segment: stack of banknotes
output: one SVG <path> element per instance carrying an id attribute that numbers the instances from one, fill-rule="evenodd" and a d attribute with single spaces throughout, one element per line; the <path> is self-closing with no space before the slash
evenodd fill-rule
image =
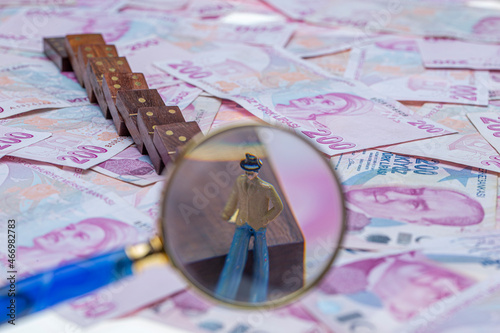
<path id="1" fill-rule="evenodd" d="M 291 129 L 315 145 L 327 157 L 342 182 L 348 214 L 347 235 L 335 267 L 315 289 L 290 306 L 269 311 L 243 312 L 219 306 L 199 297 L 168 267 L 155 269 L 59 306 L 54 311 L 82 328 L 107 319 L 134 315 L 190 332 L 498 332 L 500 323 L 500 214 L 498 210 L 500 159 L 500 3 L 495 1 L 441 0 L 106 0 L 2 0 L 0 8 L 0 244 L 6 244 L 7 220 L 17 220 L 17 269 L 21 277 L 146 239 L 155 233 L 164 178 L 156 174 L 148 156 L 140 154 L 130 138 L 118 136 L 111 120 L 106 120 L 70 72 L 61 73 L 43 53 L 42 38 L 82 33 L 102 33 L 107 43 L 114 44 L 135 71 L 144 73 L 150 88 L 158 89 L 167 105 L 178 105 L 187 121 L 196 121 L 203 133 L 252 118 Z M 0 245 L 0 270 L 7 274 L 7 246 Z M 108 227 L 109 231 L 96 228 L 96 221 Z"/>

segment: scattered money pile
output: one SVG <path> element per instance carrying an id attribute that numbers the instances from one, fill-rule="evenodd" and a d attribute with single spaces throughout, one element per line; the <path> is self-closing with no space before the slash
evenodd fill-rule
<path id="1" fill-rule="evenodd" d="M 71 72 L 62 72 L 43 54 L 43 37 L 100 32 L 135 71 L 143 73 L 150 89 L 157 89 L 167 105 L 178 105 L 186 121 L 196 121 L 203 133 L 246 119 L 256 119 L 294 130 L 328 156 L 343 185 L 348 211 L 347 236 L 342 253 L 325 280 L 304 298 L 285 308 L 251 314 L 222 308 L 199 298 L 167 266 L 119 283 L 58 307 L 56 312 L 82 326 L 125 315 L 141 316 L 192 332 L 494 332 L 500 324 L 500 243 L 497 178 L 500 168 L 500 3 L 492 1 L 442 0 L 348 0 L 212 0 L 111 0 L 7 1 L 0 1 L 0 210 L 2 240 L 7 238 L 7 220 L 17 220 L 17 269 L 21 277 L 71 261 L 144 240 L 154 234 L 162 182 L 147 155 L 142 155 L 129 138 L 118 136 L 112 121 L 105 119 Z M 104 153 L 87 153 L 86 161 L 77 167 L 68 163 L 78 147 L 107 147 Z M 6 274 L 8 262 L 7 246 L 0 246 L 0 268 Z"/>

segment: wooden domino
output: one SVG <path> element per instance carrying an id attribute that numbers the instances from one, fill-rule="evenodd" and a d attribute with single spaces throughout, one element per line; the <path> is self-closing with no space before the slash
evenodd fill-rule
<path id="1" fill-rule="evenodd" d="M 109 111 L 105 115 L 106 118 L 112 118 L 119 135 L 129 135 L 129 133 L 124 122 L 123 118 L 116 108 L 116 95 L 119 90 L 134 90 L 147 89 L 149 88 L 143 74 L 141 73 L 105 73 L 102 84 L 102 91 Z"/>
<path id="2" fill-rule="evenodd" d="M 195 135 L 201 132 L 196 122 L 186 122 L 178 106 L 166 106 L 157 90 L 149 88 L 143 73 L 133 73 L 125 57 L 119 57 L 115 46 L 106 44 L 101 34 L 81 34 L 62 37 L 44 38 L 44 50 L 46 54 L 62 71 L 73 70 L 78 80 L 85 88 L 91 102 L 97 101 L 106 119 L 112 118 L 119 135 L 131 135 L 139 151 L 143 154 L 149 153 L 152 162 L 157 172 L 161 172 L 165 164 L 170 162 L 181 147 Z"/>
<path id="3" fill-rule="evenodd" d="M 185 122 L 184 118 L 180 110 L 177 106 L 165 106 L 161 107 L 146 107 L 138 109 L 137 121 L 138 129 L 149 156 L 158 174 L 160 174 L 164 166 L 163 161 L 153 143 L 153 137 L 155 126 L 180 122 Z"/>
<path id="4" fill-rule="evenodd" d="M 200 128 L 196 122 L 192 121 L 190 122 L 184 122 L 161 125 L 157 125 L 154 129 L 153 142 L 162 160 L 165 165 L 174 159 L 179 148 L 190 140 L 194 136 L 201 132 Z"/>
<path id="5" fill-rule="evenodd" d="M 83 86 L 83 72 L 85 69 L 78 66 L 78 58 L 77 60 L 78 49 L 80 45 L 89 44 L 106 44 L 101 34 L 79 34 L 77 35 L 67 35 L 65 38 L 65 47 L 71 64 L 76 77 L 81 85 Z"/>
<path id="6" fill-rule="evenodd" d="M 109 110 L 102 88 L 102 84 L 105 73 L 133 73 L 125 57 L 101 57 L 99 58 L 92 58 L 88 60 L 87 67 L 87 79 L 92 88 L 103 114 L 106 118 L 110 118 Z"/>
<path id="7" fill-rule="evenodd" d="M 160 95 L 156 89 L 148 89 L 146 90 L 120 90 L 117 92 L 116 103 L 116 108 L 123 118 L 129 132 L 136 144 L 139 150 L 142 154 L 146 154 L 147 150 L 144 145 L 137 126 L 137 109 L 144 107 L 149 107 L 166 106 Z"/>
<path id="8" fill-rule="evenodd" d="M 93 58 L 106 57 L 118 57 L 118 53 L 114 45 L 98 44 L 85 44 L 79 46 L 78 51 L 77 59 L 79 67 L 86 69 L 86 67 L 89 59 Z M 97 102 L 96 98 L 91 85 L 88 79 L 86 70 L 83 70 L 83 80 L 86 91 L 89 98 L 90 102 L 94 103 Z"/>
<path id="9" fill-rule="evenodd" d="M 54 37 L 52 38 L 43 38 L 44 52 L 47 57 L 62 71 L 73 71 L 65 46 L 65 37 Z"/>

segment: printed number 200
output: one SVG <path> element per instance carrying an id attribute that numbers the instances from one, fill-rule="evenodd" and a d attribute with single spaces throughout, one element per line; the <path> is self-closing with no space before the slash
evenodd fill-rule
<path id="1" fill-rule="evenodd" d="M 197 66 L 194 66 L 193 62 L 189 61 L 182 61 L 182 63 L 180 64 L 169 64 L 169 66 L 175 69 L 176 69 L 180 68 L 178 72 L 185 74 L 189 74 L 189 78 L 196 79 L 200 79 L 208 77 L 212 75 L 212 73 L 208 71 L 203 71 L 201 67 Z"/>
<path id="2" fill-rule="evenodd" d="M 58 156 L 57 159 L 63 161 L 68 159 L 78 164 L 83 164 L 99 156 L 97 154 L 107 153 L 107 149 L 91 145 L 85 146 L 79 146 L 76 148 L 81 150 L 79 150 L 68 152 L 68 155 L 64 156 Z"/>
<path id="3" fill-rule="evenodd" d="M 321 144 L 327 144 L 330 149 L 339 150 L 343 150 L 355 147 L 356 145 L 352 143 L 346 142 L 341 142 L 345 139 L 339 136 L 331 136 L 331 131 L 324 129 L 317 129 L 318 132 L 306 131 L 301 132 L 310 138 L 317 140 L 315 141 Z"/>

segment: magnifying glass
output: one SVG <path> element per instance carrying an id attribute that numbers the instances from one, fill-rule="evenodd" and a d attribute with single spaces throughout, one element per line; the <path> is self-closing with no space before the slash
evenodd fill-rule
<path id="1" fill-rule="evenodd" d="M 9 309 L 15 302 L 15 319 L 47 308 L 66 300 L 77 297 L 125 277 L 138 273 L 152 266 L 171 263 L 194 289 L 223 305 L 248 309 L 264 309 L 288 304 L 318 283 L 330 267 L 340 247 L 345 229 L 345 210 L 340 184 L 326 158 L 306 140 L 289 131 L 260 123 L 236 126 L 213 133 L 206 137 L 194 137 L 185 147 L 175 162 L 166 171 L 167 179 L 161 201 L 161 217 L 158 222 L 159 235 L 146 242 L 44 272 L 16 282 L 14 292 L 10 283 L 0 289 L 0 307 Z M 1 323 L 10 320 L 7 316 L 0 318 Z"/>

